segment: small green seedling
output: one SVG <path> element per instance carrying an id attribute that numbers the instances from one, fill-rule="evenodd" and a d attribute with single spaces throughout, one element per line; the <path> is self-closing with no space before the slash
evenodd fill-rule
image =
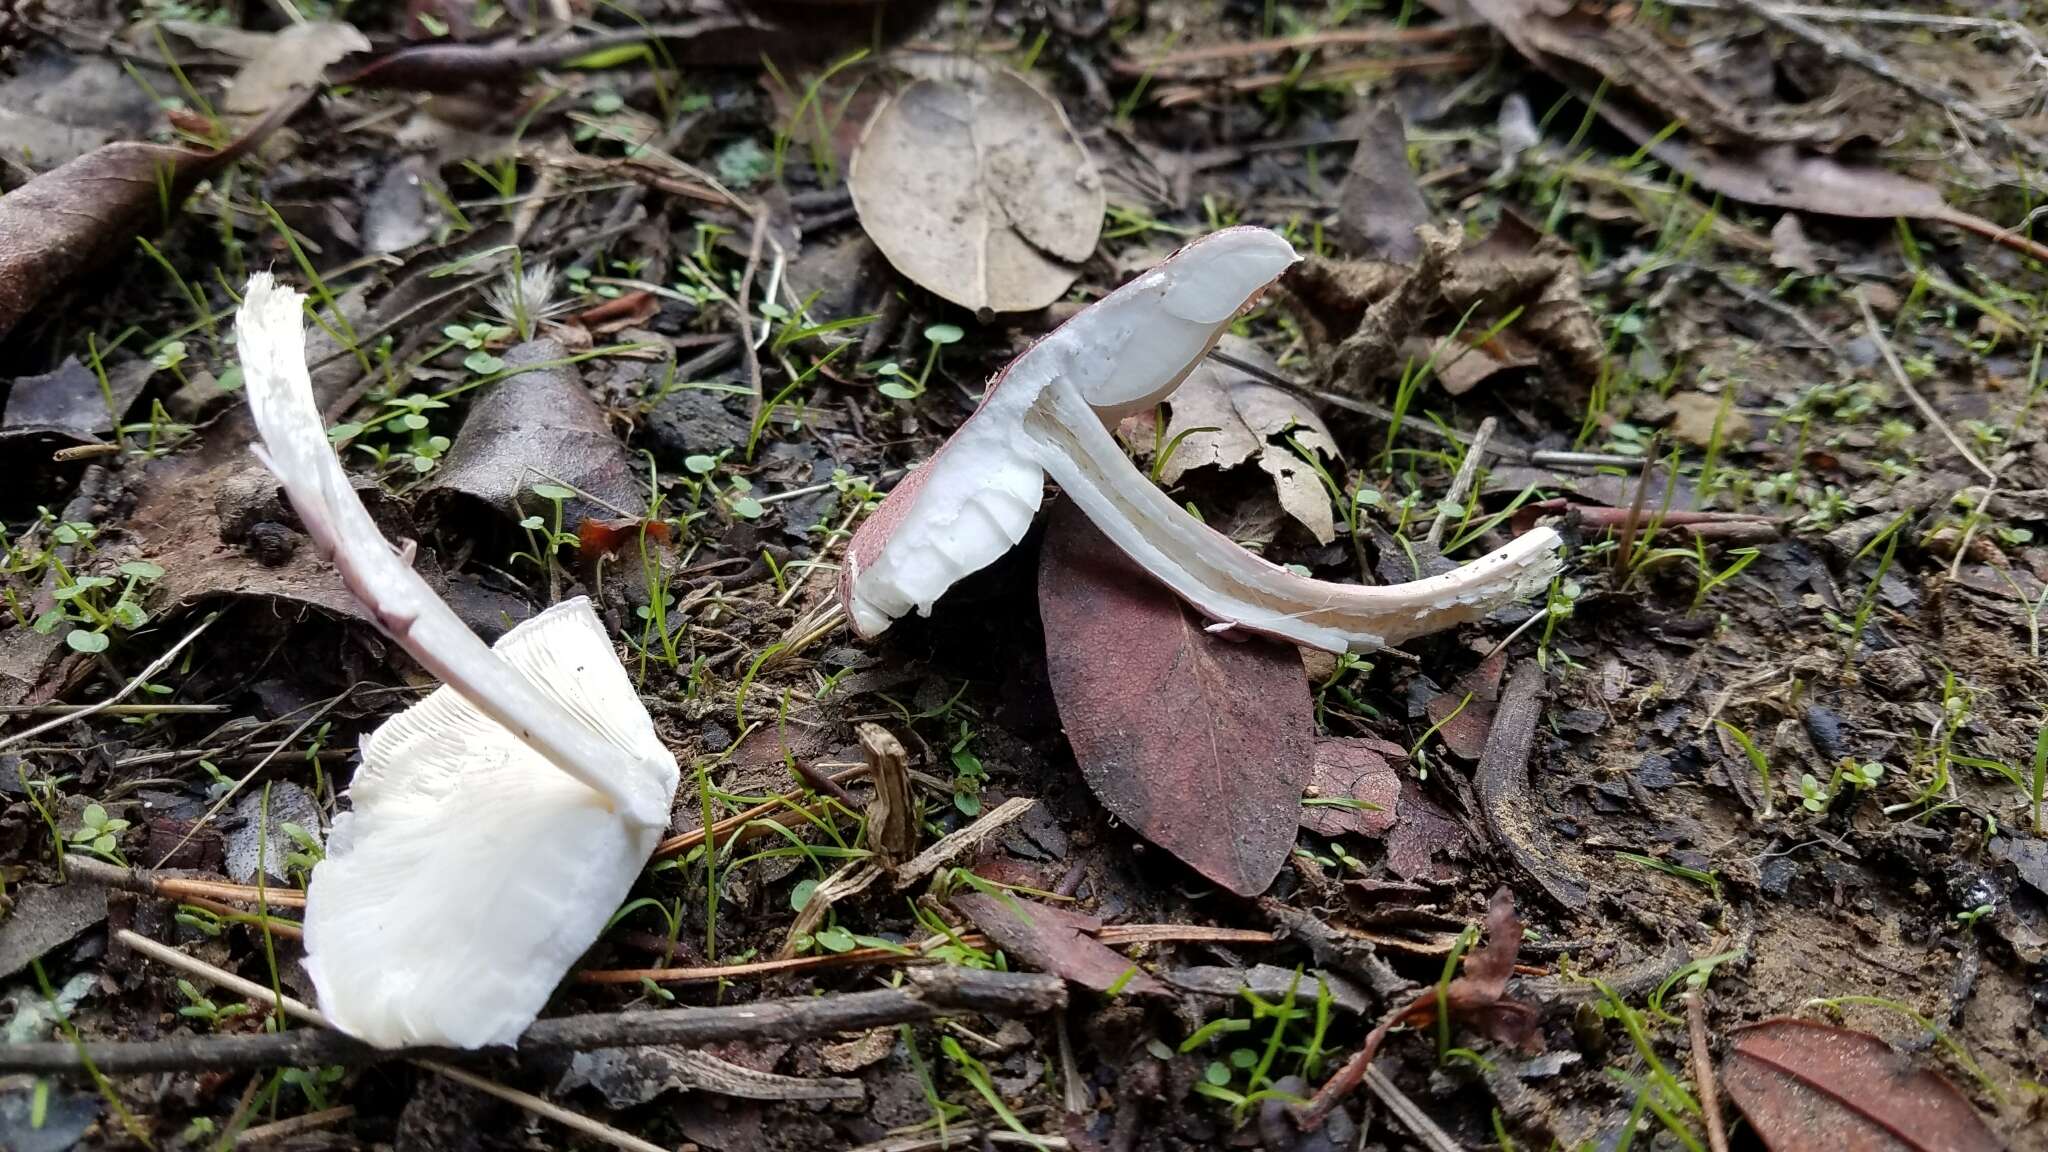
<path id="1" fill-rule="evenodd" d="M 80 827 L 68 837 L 69 847 L 125 868 L 126 862 L 118 847 L 119 838 L 130 826 L 130 822 L 124 819 L 110 817 L 102 805 L 95 803 L 86 806 L 81 815 Z"/>
<path id="2" fill-rule="evenodd" d="M 178 1009 L 178 1016 L 204 1021 L 210 1028 L 218 1029 L 224 1024 L 249 1013 L 251 1009 L 248 1004 L 236 1002 L 221 1007 L 202 993 L 189 980 L 179 979 L 175 984 L 188 1003 Z"/>
<path id="3" fill-rule="evenodd" d="M 933 324 L 924 328 L 924 336 L 929 346 L 922 366 L 914 378 L 893 361 L 885 363 L 876 370 L 879 376 L 890 377 L 877 387 L 883 394 L 899 401 L 912 401 L 924 395 L 930 375 L 938 365 L 944 347 L 959 342 L 964 336 L 963 329 L 951 324 Z"/>
<path id="4" fill-rule="evenodd" d="M 1747 733 L 1729 722 L 1717 720 L 1717 726 L 1740 747 L 1758 776 L 1763 802 L 1760 818 L 1767 820 L 1775 816 L 1772 795 L 1770 766 L 1764 754 Z"/>
<path id="5" fill-rule="evenodd" d="M 1802 773 L 1799 782 L 1802 807 L 1808 812 L 1818 814 L 1824 812 L 1832 801 L 1833 797 L 1829 789 L 1821 784 L 1812 773 Z"/>

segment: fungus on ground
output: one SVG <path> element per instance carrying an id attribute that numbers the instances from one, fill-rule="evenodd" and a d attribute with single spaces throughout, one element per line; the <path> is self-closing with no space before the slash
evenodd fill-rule
<path id="1" fill-rule="evenodd" d="M 1543 527 L 1449 573 L 1406 584 L 1375 587 L 1338 584 L 1303 577 L 1254 555 L 1191 515 L 1135 468 L 1108 429 L 1169 396 L 1215 344 L 1235 317 L 1298 258 L 1285 240 L 1267 229 L 1238 226 L 1201 238 L 1081 312 L 1016 358 L 992 381 L 979 407 L 931 458 L 905 478 L 860 529 L 849 546 L 839 585 L 841 603 L 856 633 L 870 638 L 913 609 L 924 615 L 957 580 L 992 563 L 1022 539 L 1037 511 L 1048 474 L 1113 543 L 1222 630 L 1243 629 L 1334 652 L 1368 651 L 1480 617 L 1496 606 L 1540 591 L 1559 570 L 1557 534 Z"/>
<path id="2" fill-rule="evenodd" d="M 307 962 L 323 1013 L 342 1031 L 377 1046 L 511 1044 L 533 1020 L 569 967 L 603 930 L 666 829 L 678 772 L 587 599 L 567 600 L 522 623 L 487 648 L 379 532 L 335 456 L 315 405 L 304 355 L 303 297 L 259 273 L 250 280 L 236 323 L 237 346 L 261 443 L 258 454 L 282 485 L 308 534 L 387 633 L 444 685 L 370 734 L 350 790 L 352 810 L 336 818 L 325 858 L 312 872 L 304 925 Z"/>

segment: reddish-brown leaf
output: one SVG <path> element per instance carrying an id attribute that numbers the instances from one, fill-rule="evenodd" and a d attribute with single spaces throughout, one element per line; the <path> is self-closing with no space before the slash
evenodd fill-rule
<path id="1" fill-rule="evenodd" d="M 258 144 L 304 102 L 310 91 L 301 91 L 228 147 L 211 153 L 129 140 L 106 144 L 35 178 L 0 198 L 0 336 L 6 335 L 47 293 L 123 251 L 132 252 L 132 237 L 162 225 L 194 186 Z"/>
<path id="2" fill-rule="evenodd" d="M 1046 637 L 1049 676 L 1060 715 L 1083 775 L 1108 811 L 1212 881 L 1240 895 L 1257 895 L 1273 880 L 1294 845 L 1302 793 L 1312 778 L 1314 733 L 1310 696 L 1297 648 L 1258 637 L 1228 638 L 1205 631 L 1203 622 L 1102 536 L 1072 502 L 1064 502 L 1050 515 L 1040 571 L 1039 600 Z"/>
<path id="3" fill-rule="evenodd" d="M 1303 804 L 1300 825 L 1322 836 L 1334 837 L 1348 833 L 1363 836 L 1377 836 L 1396 824 L 1402 781 L 1391 761 L 1407 759 L 1400 747 L 1372 738 L 1326 738 L 1315 742 L 1312 792 L 1316 799 L 1357 801 L 1373 807 L 1356 807 L 1346 804 Z"/>
<path id="4" fill-rule="evenodd" d="M 1722 1084 L 1764 1143 L 1776 1152 L 1995 1152 L 2004 1146 L 1955 1087 L 1934 1071 L 1921 1069 L 1871 1034 L 1793 1018 L 1775 1018 L 1739 1031 L 1722 1073 Z"/>
<path id="5" fill-rule="evenodd" d="M 1170 996 L 1170 990 L 1156 978 L 1136 967 L 1135 963 L 1097 940 L 1093 934 L 1102 926 L 1096 918 L 1059 907 L 1010 896 L 974 892 L 955 895 L 950 902 L 1004 952 L 1073 983 L 1102 993 L 1114 989 L 1124 994 Z"/>
<path id="6" fill-rule="evenodd" d="M 584 518 L 577 528 L 579 553 L 585 556 L 616 555 L 623 549 L 637 544 L 644 532 L 646 539 L 665 544 L 671 536 L 668 521 L 650 520 L 630 516 L 617 518 Z"/>

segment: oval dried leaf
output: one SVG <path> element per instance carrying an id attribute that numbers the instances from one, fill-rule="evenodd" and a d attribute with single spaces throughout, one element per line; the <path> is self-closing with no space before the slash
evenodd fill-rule
<path id="1" fill-rule="evenodd" d="M 1722 1073 L 1727 1091 L 1767 1147 L 1777 1152 L 1808 1150 L 1839 1152 L 1991 1152 L 2003 1146 L 1959 1092 L 1939 1074 L 1916 1067 L 1879 1038 L 1869 1034 L 1793 1018 L 1769 1019 L 1739 1032 Z"/>
<path id="2" fill-rule="evenodd" d="M 1076 277 L 1076 264 L 1092 254 L 1099 236 L 1105 204 L 1101 178 L 1058 103 L 1012 71 L 978 68 L 957 79 L 918 79 L 875 112 L 854 154 L 849 184 L 862 225 L 894 267 L 915 283 L 950 301 L 977 311 L 1029 311 L 1059 300 Z"/>
<path id="3" fill-rule="evenodd" d="M 1071 501 L 1063 501 L 1050 518 L 1041 559 L 1038 599 L 1046 637 L 1048 674 L 1060 716 L 1081 773 L 1108 811 L 1203 875 L 1239 895 L 1257 895 L 1273 881 L 1294 846 L 1304 789 L 1312 779 L 1315 729 L 1310 696 L 1297 649 L 1259 636 L 1226 637 L 1208 632 L 1201 620 L 1103 537 Z"/>

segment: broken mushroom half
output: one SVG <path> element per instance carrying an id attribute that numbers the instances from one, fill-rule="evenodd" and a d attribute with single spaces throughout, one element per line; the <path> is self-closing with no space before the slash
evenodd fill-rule
<path id="1" fill-rule="evenodd" d="M 1047 474 L 1115 544 L 1221 630 L 1242 629 L 1333 652 L 1368 651 L 1478 618 L 1497 606 L 1540 591 L 1559 570 L 1558 535 L 1543 527 L 1455 570 L 1417 582 L 1375 587 L 1338 584 L 1303 577 L 1254 555 L 1189 514 L 1136 468 L 1110 432 L 1116 421 L 1166 399 L 1211 349 L 1235 317 L 1298 258 L 1286 240 L 1266 229 L 1240 226 L 1202 237 L 1076 315 L 1011 362 L 991 383 L 980 405 L 931 459 L 907 476 L 862 526 L 849 546 L 839 585 L 841 603 L 856 633 L 870 638 L 913 609 L 924 615 L 956 581 L 990 564 L 1022 539 L 1039 507 Z"/>
<path id="2" fill-rule="evenodd" d="M 304 356 L 303 297 L 261 273 L 251 278 L 236 323 L 237 345 L 264 463 L 276 475 L 310 537 L 385 631 L 444 685 L 370 734 L 350 789 L 351 811 L 335 818 L 325 858 L 312 870 L 304 926 L 307 965 L 323 1012 L 342 1031 L 377 1046 L 511 1044 L 534 1019 L 557 984 L 623 900 L 666 828 L 678 772 L 587 599 L 567 600 L 518 625 L 488 648 L 380 534 L 339 463 L 316 408 Z"/>

